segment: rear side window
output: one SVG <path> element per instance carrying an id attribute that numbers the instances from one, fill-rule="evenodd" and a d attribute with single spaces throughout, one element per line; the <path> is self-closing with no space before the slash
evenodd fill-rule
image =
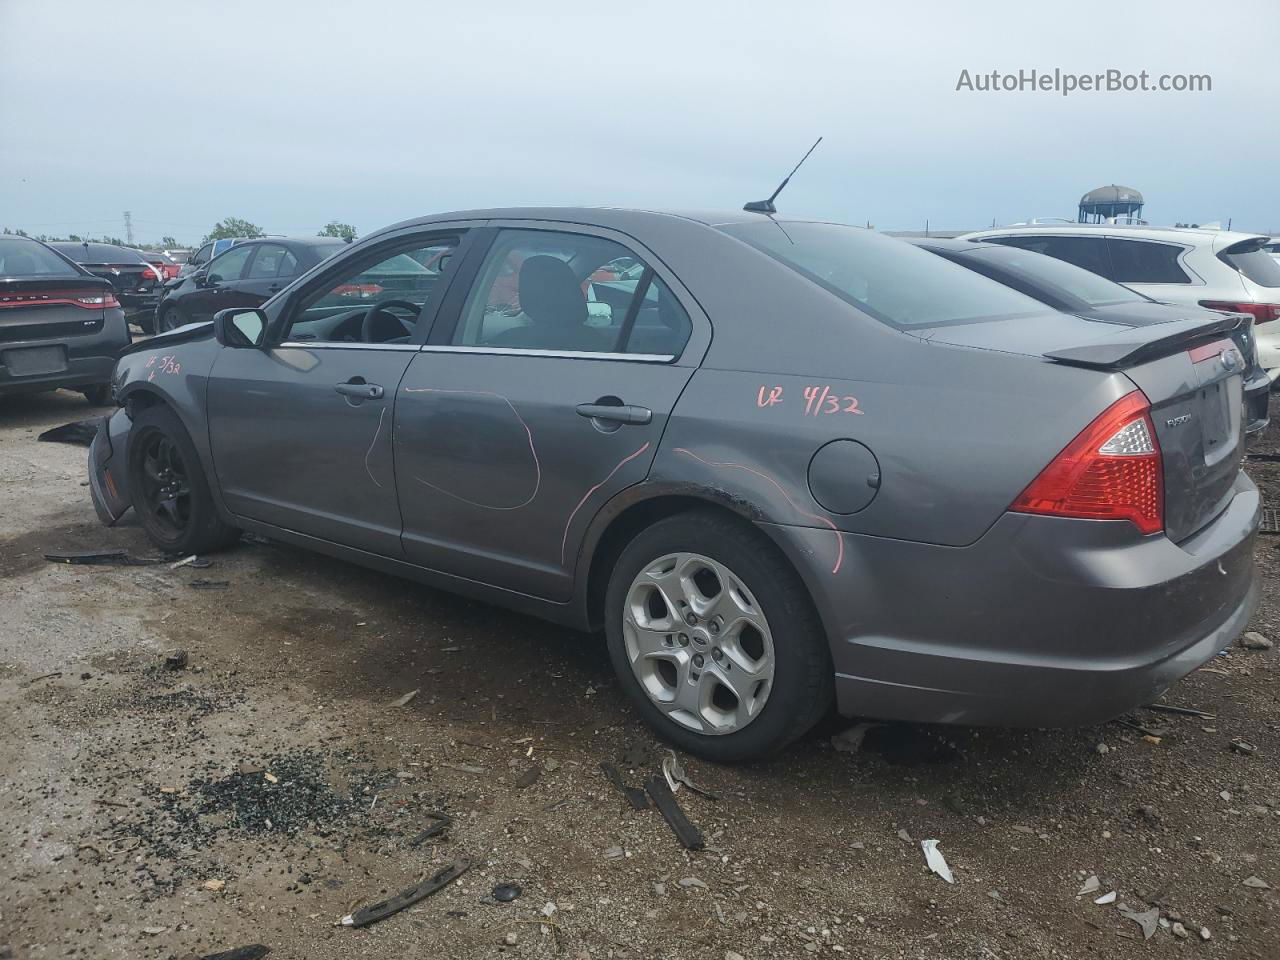
<path id="1" fill-rule="evenodd" d="M 296 267 L 296 261 L 289 249 L 277 244 L 263 244 L 258 247 L 257 253 L 250 267 L 248 279 L 265 279 L 291 275 Z M 287 272 L 281 273 L 282 268 L 288 262 L 292 262 L 293 266 L 289 267 Z"/>
<path id="2" fill-rule="evenodd" d="M 81 275 L 73 266 L 40 244 L 32 241 L 20 239 L 0 238 L 0 277 L 69 277 Z"/>
<path id="3" fill-rule="evenodd" d="M 1179 263 L 1178 258 L 1183 251 L 1181 247 L 1171 244 L 1149 241 L 1109 238 L 1107 242 L 1111 256 L 1114 280 L 1122 283 L 1187 284 L 1192 282 Z"/>
<path id="4" fill-rule="evenodd" d="M 860 228 L 835 224 L 792 222 L 783 223 L 765 219 L 758 222 L 733 224 L 719 228 L 754 247 L 876 319 L 895 327 L 920 327 L 998 319 L 1045 313 L 1048 309 L 1039 302 L 1004 285 L 912 245 Z"/>
<path id="5" fill-rule="evenodd" d="M 1003 282 L 1009 277 L 1022 281 L 1023 288 L 1035 296 L 1038 291 L 1073 309 L 1097 307 L 1133 302 L 1147 302 L 1146 298 L 1104 277 L 1062 260 L 1002 244 L 999 248 L 981 247 L 962 255 L 959 262 Z"/>
<path id="6" fill-rule="evenodd" d="M 1113 277 L 1104 237 L 1047 236 L 1019 236 L 983 238 L 985 242 L 991 242 L 1026 250 L 1052 257 L 1105 277 Z"/>
<path id="7" fill-rule="evenodd" d="M 609 239 L 582 234 L 513 229 L 501 231 L 485 258 L 452 341 L 460 346 L 590 353 L 627 353 L 675 356 L 682 351 L 691 331 L 690 319 L 665 283 L 624 246 Z"/>
<path id="8" fill-rule="evenodd" d="M 1272 246 L 1271 251 L 1261 245 L 1237 244 L 1220 253 L 1219 257 L 1255 284 L 1269 288 L 1280 287 L 1280 263 L 1275 258 L 1275 252 L 1279 249 Z"/>

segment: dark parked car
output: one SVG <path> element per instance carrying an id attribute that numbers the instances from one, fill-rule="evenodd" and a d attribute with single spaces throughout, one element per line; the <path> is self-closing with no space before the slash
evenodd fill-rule
<path id="1" fill-rule="evenodd" d="M 292 280 L 347 245 L 343 239 L 312 237 L 308 238 L 270 238 L 254 239 L 236 243 L 210 261 L 167 288 L 157 311 L 157 327 L 159 331 L 171 330 L 189 323 L 209 320 L 217 311 L 231 307 L 255 307 L 264 303 Z"/>
<path id="2" fill-rule="evenodd" d="M 49 244 L 56 250 L 77 263 L 92 274 L 106 280 L 111 284 L 127 318 L 136 323 L 146 332 L 154 332 L 154 312 L 163 279 L 161 272 L 150 264 L 139 250 L 108 243 L 59 241 Z"/>
<path id="3" fill-rule="evenodd" d="M 104 404 L 110 400 L 109 381 L 118 356 L 132 342 L 124 315 L 111 285 L 37 240 L 5 235 L 0 238 L 0 395 L 66 387 L 83 392 L 91 403 Z"/>
<path id="4" fill-rule="evenodd" d="M 972 241 L 930 238 L 907 241 L 998 281 L 1059 310 L 1100 322 L 1137 326 L 1189 319 L 1212 319 L 1214 312 L 1199 306 L 1160 303 L 1097 274 L 1057 258 L 1016 247 Z M 1241 323 L 1231 335 L 1247 366 L 1243 388 L 1246 443 L 1251 443 L 1262 435 L 1269 422 L 1268 408 L 1271 379 L 1258 361 L 1252 315 L 1241 313 Z"/>
<path id="5" fill-rule="evenodd" d="M 405 222 L 364 238 L 285 287 L 259 309 L 237 309 L 133 347 L 115 371 L 120 411 L 102 425 L 89 455 L 93 503 L 108 524 L 132 505 L 146 534 L 163 550 L 184 554 L 226 546 L 244 529 L 603 634 L 621 683 L 650 725 L 686 749 L 723 761 L 780 750 L 827 713 L 954 723 L 1065 725 L 1098 722 L 1149 701 L 1231 642 L 1258 603 L 1252 552 L 1260 517 L 1259 493 L 1242 469 L 1242 361 L 1230 338 L 1240 318 L 1222 314 L 1157 324 L 1102 323 L 1067 314 L 926 251 L 864 229 L 736 212 L 674 215 L 614 209 L 478 210 Z M 371 290 L 404 257 L 443 267 L 407 288 Z M 624 256 L 644 266 L 634 288 L 589 279 Z"/>

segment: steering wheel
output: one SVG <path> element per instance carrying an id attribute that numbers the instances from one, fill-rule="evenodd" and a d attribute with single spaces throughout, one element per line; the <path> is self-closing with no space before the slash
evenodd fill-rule
<path id="1" fill-rule="evenodd" d="M 365 313 L 361 325 L 360 341 L 364 343 L 386 343 L 403 336 L 412 335 L 415 329 L 414 324 L 421 311 L 420 306 L 406 300 L 390 299 L 372 305 Z M 388 310 L 393 307 L 397 307 L 410 311 L 415 321 L 410 322 Z M 390 325 L 394 321 L 394 328 Z"/>

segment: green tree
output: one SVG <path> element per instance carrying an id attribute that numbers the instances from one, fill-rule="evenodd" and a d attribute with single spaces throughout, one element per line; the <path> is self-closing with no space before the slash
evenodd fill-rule
<path id="1" fill-rule="evenodd" d="M 241 218 L 229 217 L 216 223 L 212 230 L 200 241 L 200 245 L 212 241 L 226 238 L 259 237 L 264 235 L 263 230 L 255 224 Z"/>
<path id="2" fill-rule="evenodd" d="M 341 238 L 350 242 L 355 240 L 357 236 L 356 228 L 352 225 L 333 220 L 327 223 L 317 234 L 317 236 Z"/>
<path id="3" fill-rule="evenodd" d="M 162 247 L 166 249 L 175 248 L 179 246 L 179 245 L 175 238 L 171 236 L 164 236 L 161 240 Z"/>

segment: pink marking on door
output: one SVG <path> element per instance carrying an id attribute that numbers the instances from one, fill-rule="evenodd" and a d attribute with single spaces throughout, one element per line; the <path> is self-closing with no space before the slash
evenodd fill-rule
<path id="1" fill-rule="evenodd" d="M 706 460 L 686 448 L 676 447 L 673 452 L 684 454 L 708 466 L 739 469 L 761 478 L 775 487 L 793 509 L 802 516 L 815 520 L 828 527 L 836 535 L 837 551 L 835 563 L 831 571 L 833 575 L 839 572 L 842 566 L 844 556 L 843 537 L 840 531 L 829 518 L 809 512 L 801 508 L 775 479 L 760 470 L 743 464 L 732 462 L 721 462 Z"/>
<path id="2" fill-rule="evenodd" d="M 609 473 L 604 479 L 589 489 L 580 500 L 569 515 L 565 525 L 561 548 L 560 561 L 563 567 L 565 560 L 565 555 L 569 530 L 575 516 L 592 495 L 611 480 L 616 473 L 627 463 L 642 455 L 650 446 L 650 442 L 646 441 L 639 449 L 622 459 Z"/>

